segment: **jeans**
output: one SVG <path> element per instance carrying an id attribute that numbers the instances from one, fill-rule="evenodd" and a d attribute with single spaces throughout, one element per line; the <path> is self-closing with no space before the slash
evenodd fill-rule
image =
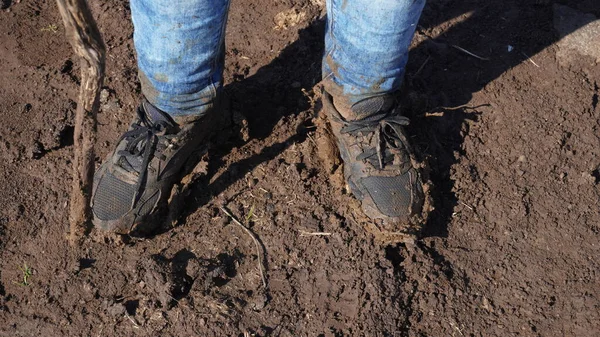
<path id="1" fill-rule="evenodd" d="M 210 108 L 222 85 L 225 28 L 230 0 L 130 0 L 134 30 L 134 41 L 137 53 L 139 74 L 143 94 L 153 105 L 173 116 L 201 115 Z M 350 105 L 369 97 L 396 92 L 401 85 L 408 56 L 408 48 L 426 0 L 327 0 L 327 20 L 325 36 L 325 53 L 322 64 L 324 87 L 336 100 Z"/>

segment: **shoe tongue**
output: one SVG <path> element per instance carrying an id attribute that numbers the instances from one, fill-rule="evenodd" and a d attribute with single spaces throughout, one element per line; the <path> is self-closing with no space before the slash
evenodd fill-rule
<path id="1" fill-rule="evenodd" d="M 356 115 L 356 118 L 364 118 L 377 113 L 387 111 L 392 107 L 394 103 L 394 99 L 389 95 L 383 95 L 381 96 L 376 96 L 365 99 L 356 103 L 351 106 L 351 112 Z"/>
<path id="2" fill-rule="evenodd" d="M 170 116 L 166 113 L 160 110 L 147 101 L 145 99 L 142 104 L 143 106 L 143 110 L 146 116 L 150 122 L 155 123 L 160 123 L 167 126 L 171 127 L 175 127 L 177 125 Z"/>

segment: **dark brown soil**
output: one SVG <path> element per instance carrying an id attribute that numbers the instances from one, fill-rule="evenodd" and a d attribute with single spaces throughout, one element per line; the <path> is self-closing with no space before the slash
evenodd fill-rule
<path id="1" fill-rule="evenodd" d="M 356 202 L 346 193 L 338 164 L 324 149 L 318 114 L 320 107 L 318 86 L 324 15 L 320 0 L 233 1 L 227 35 L 226 88 L 236 125 L 234 132 L 223 133 L 212 147 L 206 175 L 194 180 L 181 219 L 169 230 L 147 239 L 122 238 L 92 233 L 77 250 L 69 248 L 67 238 L 73 120 L 79 80 L 78 64 L 66 42 L 54 0 L 3 0 L 0 13 L 0 178 L 0 336 L 345 336 L 600 336 L 600 208 L 600 131 L 598 102 L 600 70 L 596 59 L 576 55 L 566 63 L 557 57 L 559 35 L 553 28 L 553 5 L 558 2 L 599 17 L 600 9 L 596 1 L 509 0 L 505 1 L 431 0 L 426 7 L 414 42 L 406 78 L 405 105 L 413 122 L 410 130 L 419 154 L 430 165 L 434 208 L 422 233 L 414 242 L 389 243 L 376 238 Z M 107 75 L 99 120 L 98 161 L 106 155 L 128 123 L 140 97 L 127 1 L 90 1 L 108 47 Z M 261 281 L 255 244 L 248 235 L 219 209 L 224 205 L 259 237 L 266 250 L 266 291 Z M 24 284 L 25 265 L 33 271 Z M 459 47 L 486 59 L 470 56 Z"/>

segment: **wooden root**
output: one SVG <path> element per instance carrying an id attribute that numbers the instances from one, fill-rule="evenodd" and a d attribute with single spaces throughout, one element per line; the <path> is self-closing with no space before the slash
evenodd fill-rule
<path id="1" fill-rule="evenodd" d="M 93 184 L 94 164 L 94 145 L 96 141 L 96 118 L 99 105 L 99 95 L 104 76 L 105 58 L 105 47 L 96 24 L 85 0 L 57 0 L 59 10 L 64 24 L 67 37 L 73 48 L 75 53 L 81 60 L 81 84 L 75 118 L 74 133 L 74 148 L 72 193 L 70 201 L 70 212 L 69 216 L 71 245 L 76 245 L 79 240 L 90 226 L 91 210 L 90 202 Z"/>

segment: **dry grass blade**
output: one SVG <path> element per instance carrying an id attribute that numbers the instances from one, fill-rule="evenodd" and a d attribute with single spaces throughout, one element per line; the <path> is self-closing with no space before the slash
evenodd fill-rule
<path id="1" fill-rule="evenodd" d="M 525 56 L 529 62 L 533 64 L 535 66 L 539 68 L 541 67 L 535 62 L 526 54 L 523 52 L 520 53 Z"/>
<path id="2" fill-rule="evenodd" d="M 426 59 L 421 65 L 418 70 L 417 70 L 413 76 L 413 77 L 417 77 L 420 72 L 422 71 L 425 66 L 429 61 L 431 57 L 429 54 L 428 57 Z"/>
<path id="3" fill-rule="evenodd" d="M 467 54 L 480 60 L 487 61 L 490 59 L 488 58 L 482 57 L 471 52 L 459 46 L 455 45 L 450 45 L 454 48 L 462 52 Z"/>
<path id="4" fill-rule="evenodd" d="M 67 37 L 73 48 L 76 55 L 80 57 L 81 63 L 81 83 L 75 119 L 74 132 L 74 149 L 72 195 L 71 194 L 69 219 L 70 225 L 70 243 L 75 245 L 88 228 L 91 214 L 90 202 L 94 169 L 94 146 L 96 139 L 97 114 L 99 103 L 99 94 L 104 75 L 105 55 L 105 48 L 98 29 L 85 0 L 57 0 L 58 7 L 64 24 Z"/>
<path id="5" fill-rule="evenodd" d="M 263 261 L 265 256 L 264 252 L 264 248 L 254 233 L 244 225 L 224 207 L 219 207 L 231 220 L 245 231 L 252 239 L 255 245 L 257 253 L 258 259 L 258 265 L 260 274 L 264 288 L 267 289 L 267 282 L 265 274 L 265 269 Z"/>

